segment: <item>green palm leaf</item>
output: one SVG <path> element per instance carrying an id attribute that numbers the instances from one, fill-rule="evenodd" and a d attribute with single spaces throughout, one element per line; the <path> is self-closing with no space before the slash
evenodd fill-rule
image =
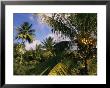
<path id="1" fill-rule="evenodd" d="M 69 70 L 67 66 L 66 65 L 62 63 L 58 63 L 50 72 L 49 75 L 68 75 L 69 74 Z"/>

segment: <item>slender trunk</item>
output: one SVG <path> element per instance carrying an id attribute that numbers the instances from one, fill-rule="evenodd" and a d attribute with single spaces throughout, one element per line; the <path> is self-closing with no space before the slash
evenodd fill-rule
<path id="1" fill-rule="evenodd" d="M 88 65 L 87 60 L 89 57 L 89 52 L 88 54 L 89 50 L 88 52 L 89 46 L 87 46 L 86 56 L 87 55 L 85 58 L 85 63 L 84 61 L 85 65 L 85 75 L 88 75 Z"/>
<path id="2" fill-rule="evenodd" d="M 21 54 L 20 60 L 20 64 L 24 63 L 23 62 L 23 54 Z M 25 40 L 23 38 L 22 43 L 24 47 Z"/>
<path id="3" fill-rule="evenodd" d="M 85 58 L 85 75 L 88 75 L 88 71 L 87 64 L 87 58 Z"/>
<path id="4" fill-rule="evenodd" d="M 22 64 L 23 58 L 21 54 L 20 60 L 20 64 Z"/>

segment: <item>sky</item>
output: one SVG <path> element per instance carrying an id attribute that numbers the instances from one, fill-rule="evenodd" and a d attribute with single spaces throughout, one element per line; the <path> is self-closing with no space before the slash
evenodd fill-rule
<path id="1" fill-rule="evenodd" d="M 42 41 L 50 36 L 50 37 L 54 38 L 54 41 L 58 41 L 57 42 L 65 40 L 69 40 L 69 38 L 63 39 L 64 38 L 60 38 L 59 39 L 60 35 L 58 36 L 52 33 L 51 31 L 51 27 L 49 26 L 47 25 L 49 24 L 44 23 L 43 24 L 39 18 L 39 16 L 36 16 L 31 13 L 14 13 L 13 16 L 13 24 L 14 28 L 13 26 L 14 30 L 14 35 L 13 36 L 15 37 L 17 35 L 15 30 L 16 30 L 17 27 L 20 27 L 21 24 L 23 24 L 23 22 L 30 22 L 28 23 L 32 24 L 32 29 L 35 29 L 35 38 L 33 42 L 31 43 L 26 42 L 25 45 L 26 50 L 30 50 L 30 48 L 33 49 L 35 49 L 36 45 L 37 43 L 37 45 L 41 44 Z M 16 40 L 13 41 L 16 42 Z"/>
<path id="2" fill-rule="evenodd" d="M 35 29 L 36 33 L 35 32 L 36 36 L 36 40 L 37 39 L 41 41 L 49 34 L 51 33 L 51 30 L 49 26 L 45 24 L 41 24 L 43 23 L 39 22 L 39 18 L 38 20 L 37 15 L 35 18 L 32 14 L 22 13 L 18 13 L 14 14 L 14 28 L 18 27 L 24 22 L 30 22 L 28 23 L 32 24 L 32 29 Z"/>

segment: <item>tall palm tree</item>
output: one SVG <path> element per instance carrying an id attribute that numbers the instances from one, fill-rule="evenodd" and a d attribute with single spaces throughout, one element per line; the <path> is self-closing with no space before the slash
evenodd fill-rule
<path id="1" fill-rule="evenodd" d="M 21 26 L 16 29 L 18 33 L 16 37 L 17 40 L 18 38 L 19 42 L 21 39 L 21 43 L 20 46 L 22 47 L 18 47 L 18 49 L 20 52 L 20 65 L 23 61 L 23 54 L 25 53 L 21 52 L 24 50 L 24 45 L 27 40 L 29 43 L 33 41 L 34 34 L 35 30 L 34 29 L 30 29 L 32 28 L 32 24 L 27 23 L 29 22 L 24 22 Z"/>
<path id="2" fill-rule="evenodd" d="M 24 22 L 21 26 L 16 29 L 18 33 L 16 39 L 21 39 L 22 42 L 21 42 L 24 46 L 24 44 L 27 40 L 29 43 L 33 41 L 33 38 L 35 30 L 34 29 L 30 29 L 32 28 L 32 24 L 27 23 L 29 22 Z"/>

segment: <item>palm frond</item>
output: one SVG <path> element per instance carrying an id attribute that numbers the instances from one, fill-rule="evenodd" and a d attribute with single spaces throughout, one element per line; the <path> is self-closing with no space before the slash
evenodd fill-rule
<path id="1" fill-rule="evenodd" d="M 64 64 L 63 63 L 59 63 L 50 71 L 49 75 L 69 75 L 69 71 L 68 67 Z"/>

